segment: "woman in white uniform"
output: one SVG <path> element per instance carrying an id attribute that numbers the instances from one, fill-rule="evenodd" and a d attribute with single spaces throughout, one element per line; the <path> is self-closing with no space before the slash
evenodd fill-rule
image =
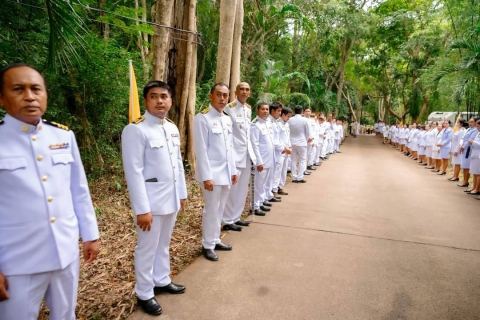
<path id="1" fill-rule="evenodd" d="M 412 159 L 414 160 L 418 160 L 419 138 L 420 131 L 416 124 L 413 124 L 413 128 L 411 134 L 411 143 Z"/>
<path id="2" fill-rule="evenodd" d="M 429 125 L 426 126 L 427 133 L 426 134 L 426 149 L 427 165 L 426 169 L 432 169 L 434 168 L 432 156 L 433 152 L 432 152 L 435 141 L 436 134 L 438 133 L 437 126 L 437 122 L 432 122 L 431 126 Z"/>
<path id="3" fill-rule="evenodd" d="M 437 127 L 437 131 L 438 133 L 436 135 L 434 144 L 432 148 L 432 160 L 434 160 L 434 169 L 431 171 L 436 173 L 440 172 L 441 162 L 440 147 L 437 145 L 441 144 L 442 136 L 443 138 L 444 129 L 442 125 L 438 123 Z"/>
<path id="4" fill-rule="evenodd" d="M 462 141 L 466 131 L 465 126 L 469 125 L 465 119 L 459 119 L 456 124 L 457 130 L 454 134 L 452 141 L 451 154 L 452 152 L 452 165 L 454 168 L 453 176 L 447 180 L 452 181 L 459 181 L 460 168 L 461 164 L 461 155 L 459 151 L 460 147 L 460 142 Z"/>
<path id="5" fill-rule="evenodd" d="M 467 194 L 474 195 L 480 195 L 480 119 L 476 121 L 476 125 L 478 132 L 475 137 L 474 137 L 467 142 L 472 147 L 470 166 L 470 173 L 474 175 L 473 180 L 473 189 Z"/>
<path id="6" fill-rule="evenodd" d="M 469 185 L 470 172 L 469 171 L 470 167 L 471 153 L 471 147 L 468 142 L 471 139 L 475 137 L 478 132 L 476 125 L 476 121 L 479 119 L 471 118 L 469 121 L 469 127 L 466 132 L 464 136 L 463 141 L 461 141 L 460 152 L 462 156 L 461 163 L 461 168 L 463 171 L 463 182 L 456 185 L 459 187 L 468 187 Z"/>
<path id="7" fill-rule="evenodd" d="M 426 126 L 419 126 L 420 129 L 418 135 L 418 152 L 419 164 L 423 166 L 423 165 L 427 165 L 425 161 L 426 161 L 426 132 L 427 134 L 426 130 L 425 132 Z"/>
<path id="8" fill-rule="evenodd" d="M 400 150 L 401 152 L 405 152 L 406 150 L 405 146 L 406 142 L 406 136 L 407 132 L 406 125 L 401 125 L 399 129 L 399 138 Z"/>

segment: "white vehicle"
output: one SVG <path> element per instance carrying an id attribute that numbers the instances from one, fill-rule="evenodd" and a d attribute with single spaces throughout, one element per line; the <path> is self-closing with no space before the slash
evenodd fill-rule
<path id="1" fill-rule="evenodd" d="M 453 126 L 456 122 L 459 114 L 458 112 L 447 112 L 435 111 L 437 112 L 432 112 L 428 117 L 427 123 L 430 124 L 434 121 L 438 122 L 436 123 L 442 122 L 446 120 L 450 120 Z M 478 113 L 474 112 L 460 112 L 460 117 L 466 120 L 467 120 L 472 117 L 476 117 L 480 116 Z"/>

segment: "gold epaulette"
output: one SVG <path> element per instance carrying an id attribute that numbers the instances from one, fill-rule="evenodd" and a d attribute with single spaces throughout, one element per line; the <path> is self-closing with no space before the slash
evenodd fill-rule
<path id="1" fill-rule="evenodd" d="M 67 126 L 60 124 L 59 124 L 55 122 L 51 122 L 44 119 L 43 122 L 46 124 L 59 128 L 64 130 L 69 131 L 69 128 Z"/>
<path id="2" fill-rule="evenodd" d="M 210 107 L 208 107 L 204 109 L 199 113 L 204 114 L 208 113 L 210 109 L 208 108 Z"/>
<path id="3" fill-rule="evenodd" d="M 173 124 L 175 124 L 171 119 L 167 118 L 165 118 L 167 121 Z"/>
<path id="4" fill-rule="evenodd" d="M 135 124 L 138 124 L 145 120 L 145 116 L 142 116 L 136 119 L 131 123 Z"/>
<path id="5" fill-rule="evenodd" d="M 281 122 L 282 119 L 279 117 L 277 120 L 277 122 Z"/>
<path id="6" fill-rule="evenodd" d="M 246 103 L 245 106 L 249 108 L 250 110 L 251 108 L 251 106 L 250 105 Z"/>
<path id="7" fill-rule="evenodd" d="M 253 123 L 257 123 L 258 122 L 258 118 L 256 118 L 251 122 Z"/>
<path id="8" fill-rule="evenodd" d="M 236 102 L 237 101 L 234 101 L 228 104 L 230 107 L 235 107 L 237 105 Z"/>

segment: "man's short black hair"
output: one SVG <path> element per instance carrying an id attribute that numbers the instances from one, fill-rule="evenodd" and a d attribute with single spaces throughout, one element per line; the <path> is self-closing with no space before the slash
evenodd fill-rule
<path id="1" fill-rule="evenodd" d="M 259 110 L 262 105 L 266 105 L 270 107 L 268 103 L 266 102 L 259 102 L 256 106 L 256 110 Z"/>
<path id="2" fill-rule="evenodd" d="M 287 115 L 293 113 L 293 112 L 290 108 L 286 107 L 282 107 L 281 115 Z"/>
<path id="3" fill-rule="evenodd" d="M 269 112 L 275 111 L 279 108 L 283 108 L 284 107 L 282 103 L 278 101 L 277 101 L 273 102 L 273 103 L 269 105 Z"/>
<path id="4" fill-rule="evenodd" d="M 148 82 L 145 86 L 143 90 L 143 95 L 144 99 L 146 99 L 149 91 L 152 88 L 163 88 L 167 90 L 171 98 L 172 98 L 172 90 L 170 86 L 166 83 L 162 81 L 157 80 L 153 80 L 153 81 Z"/>
<path id="5" fill-rule="evenodd" d="M 229 88 L 230 87 L 226 84 L 222 82 L 218 82 L 216 83 L 212 86 L 210 90 L 210 94 L 214 94 L 213 93 L 217 87 L 222 86 L 226 87 L 228 90 Z"/>
<path id="6" fill-rule="evenodd" d="M 308 106 L 304 108 L 304 111 L 309 110 L 313 111 L 312 110 L 309 106 Z"/>
<path id="7" fill-rule="evenodd" d="M 295 114 L 302 114 L 303 110 L 303 107 L 299 105 L 297 105 L 294 110 L 295 112 Z"/>
<path id="8" fill-rule="evenodd" d="M 44 82 L 45 88 L 47 88 L 47 86 L 44 75 L 36 68 L 34 66 L 24 63 L 13 63 L 6 66 L 0 70 L 0 92 L 3 92 L 4 84 L 4 77 L 7 71 L 8 71 L 15 68 L 23 67 L 27 67 L 32 69 L 38 72 L 41 76 Z"/>

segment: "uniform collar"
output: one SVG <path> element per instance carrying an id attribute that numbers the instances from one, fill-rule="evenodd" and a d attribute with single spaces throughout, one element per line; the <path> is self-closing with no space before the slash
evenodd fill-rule
<path id="1" fill-rule="evenodd" d="M 263 123 L 267 121 L 268 119 L 268 118 L 265 120 L 262 118 L 258 116 L 257 117 L 258 121 L 259 121 Z"/>
<path id="2" fill-rule="evenodd" d="M 23 122 L 13 117 L 8 114 L 7 113 L 3 120 L 4 121 L 4 125 L 10 127 L 19 132 L 22 132 L 27 134 L 38 133 L 39 130 L 42 130 L 43 126 L 42 124 L 43 122 L 41 118 L 36 126 L 32 125 Z"/>
<path id="3" fill-rule="evenodd" d="M 236 105 L 236 107 L 243 108 L 245 107 L 245 104 L 243 104 L 237 99 L 235 99 Z"/>
<path id="4" fill-rule="evenodd" d="M 150 123 L 158 124 L 163 125 L 167 122 L 166 118 L 162 119 L 155 116 L 151 114 L 147 111 L 146 110 L 144 115 L 146 120 Z"/>
<path id="5" fill-rule="evenodd" d="M 221 117 L 225 114 L 222 112 L 218 112 L 211 104 L 209 105 L 210 111 L 208 112 L 214 113 L 216 116 Z"/>

